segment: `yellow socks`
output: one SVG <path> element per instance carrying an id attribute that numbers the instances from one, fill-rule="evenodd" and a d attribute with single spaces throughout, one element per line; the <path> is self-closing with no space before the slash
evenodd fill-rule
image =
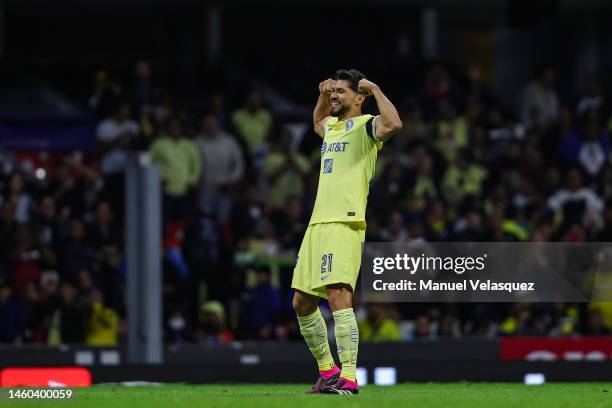
<path id="1" fill-rule="evenodd" d="M 317 361 L 320 371 L 327 371 L 335 368 L 336 366 L 330 351 L 327 335 L 327 329 L 325 321 L 322 316 L 320 310 L 318 308 L 315 312 L 308 316 L 302 317 L 297 317 L 301 333 L 305 340 L 311 352 Z"/>
<path id="2" fill-rule="evenodd" d="M 358 327 L 352 307 L 333 312 L 335 324 L 335 334 L 338 354 L 341 366 L 341 377 L 356 382 L 356 367 L 359 339 Z"/>
<path id="3" fill-rule="evenodd" d="M 348 308 L 333 312 L 337 349 L 342 369 L 341 373 L 341 377 L 351 381 L 356 381 L 356 367 L 359 338 L 359 333 L 354 313 L 352 308 Z M 330 351 L 327 338 L 327 327 L 318 307 L 315 312 L 308 316 L 302 317 L 297 317 L 301 333 L 305 340 L 311 352 L 317 361 L 320 371 L 325 372 L 329 370 L 336 370 L 336 366 Z"/>

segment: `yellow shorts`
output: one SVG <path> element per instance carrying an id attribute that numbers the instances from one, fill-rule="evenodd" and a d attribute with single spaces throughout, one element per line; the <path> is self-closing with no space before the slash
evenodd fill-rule
<path id="1" fill-rule="evenodd" d="M 308 226 L 299 251 L 296 266 L 293 273 L 292 288 L 323 298 L 327 298 L 325 287 L 327 285 L 340 283 L 349 284 L 354 291 L 360 268 L 363 244 L 365 240 L 365 226 L 360 223 L 321 223 Z"/>

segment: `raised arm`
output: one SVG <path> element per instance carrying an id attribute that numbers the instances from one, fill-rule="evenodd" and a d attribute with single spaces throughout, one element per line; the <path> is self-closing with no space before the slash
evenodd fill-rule
<path id="1" fill-rule="evenodd" d="M 388 99 L 377 85 L 366 79 L 362 79 L 359 83 L 359 90 L 369 95 L 373 95 L 376 101 L 380 116 L 376 119 L 375 134 L 376 139 L 385 142 L 394 134 L 401 130 L 403 126 L 397 110 L 390 100 Z"/>
<path id="2" fill-rule="evenodd" d="M 313 114 L 313 119 L 314 131 L 322 138 L 324 138 L 324 125 L 330 116 L 331 110 L 331 103 L 330 98 L 334 87 L 335 81 L 331 79 L 327 79 L 319 84 L 319 89 L 320 93 Z"/>

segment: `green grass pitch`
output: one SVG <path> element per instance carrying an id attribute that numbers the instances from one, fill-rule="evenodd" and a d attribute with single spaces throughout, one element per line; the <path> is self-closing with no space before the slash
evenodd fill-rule
<path id="1" fill-rule="evenodd" d="M 418 384 L 412 383 L 386 387 L 368 385 L 361 388 L 359 396 L 305 395 L 308 385 L 283 385 L 279 384 L 261 385 L 224 384 L 218 385 L 165 385 L 154 387 L 95 386 L 90 388 L 74 388 L 75 394 L 72 400 L 60 401 L 7 401 L 7 389 L 2 389 L 2 406 L 13 406 L 114 407 L 136 408 L 141 407 L 230 407 L 253 408 L 265 407 L 300 408 L 329 406 L 333 408 L 346 407 L 395 407 L 454 407 L 524 407 L 612 407 L 612 383 L 559 383 L 536 386 L 527 386 L 520 384 L 492 383 L 460 383 L 442 384 L 438 383 Z"/>

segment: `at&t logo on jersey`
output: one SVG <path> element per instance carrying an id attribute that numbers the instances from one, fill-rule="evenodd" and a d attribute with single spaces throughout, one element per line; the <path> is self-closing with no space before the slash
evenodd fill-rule
<path id="1" fill-rule="evenodd" d="M 332 173 L 333 161 L 332 157 L 324 160 L 323 170 L 323 174 L 327 174 Z"/>
<path id="2" fill-rule="evenodd" d="M 346 151 L 347 147 L 347 146 L 351 143 L 346 141 L 344 142 L 336 142 L 332 143 L 328 146 L 326 142 L 323 143 L 321 153 L 322 157 L 325 153 L 334 152 L 342 152 Z"/>

